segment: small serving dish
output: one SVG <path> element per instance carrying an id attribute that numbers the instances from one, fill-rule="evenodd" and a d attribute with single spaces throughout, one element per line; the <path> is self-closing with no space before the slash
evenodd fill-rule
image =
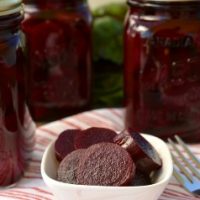
<path id="1" fill-rule="evenodd" d="M 155 173 L 152 177 L 153 180 L 153 184 L 145 186 L 125 186 L 121 187 L 107 186 L 95 186 L 77 185 L 65 183 L 60 182 L 56 180 L 57 171 L 59 164 L 55 157 L 54 146 L 55 141 L 50 144 L 47 148 L 43 156 L 41 166 L 41 173 L 45 183 L 50 189 L 54 195 L 57 200 L 128 200 L 132 199 L 141 200 L 157 200 L 164 190 L 168 183 L 171 177 L 173 170 L 173 164 L 171 156 L 168 148 L 165 142 L 158 138 L 153 136 L 142 134 L 153 146 L 158 152 L 162 161 L 162 168 Z"/>

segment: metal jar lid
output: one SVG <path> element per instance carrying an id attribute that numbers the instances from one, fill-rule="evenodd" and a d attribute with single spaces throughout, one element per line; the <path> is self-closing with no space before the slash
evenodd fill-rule
<path id="1" fill-rule="evenodd" d="M 3 16 L 13 14 L 19 12 L 21 12 L 23 9 L 22 4 L 22 0 L 0 0 L 0 16 Z"/>

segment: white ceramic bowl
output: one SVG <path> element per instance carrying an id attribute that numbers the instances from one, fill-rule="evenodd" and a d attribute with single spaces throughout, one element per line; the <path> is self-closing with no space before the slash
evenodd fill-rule
<path id="1" fill-rule="evenodd" d="M 163 163 L 162 169 L 158 171 L 155 175 L 155 183 L 151 185 L 145 186 L 132 187 L 128 187 L 96 186 L 90 186 L 76 185 L 64 183 L 56 181 L 56 175 L 58 166 L 58 162 L 56 160 L 54 153 L 54 142 L 48 146 L 43 156 L 41 166 L 41 170 L 42 176 L 46 184 L 54 195 L 56 200 L 129 200 L 133 199 L 138 200 L 157 200 L 167 185 L 170 179 L 173 170 L 173 166 L 171 156 L 167 146 L 163 141 L 156 137 L 147 135 L 143 136 L 153 145 L 160 155 L 161 159 L 162 159 Z"/>

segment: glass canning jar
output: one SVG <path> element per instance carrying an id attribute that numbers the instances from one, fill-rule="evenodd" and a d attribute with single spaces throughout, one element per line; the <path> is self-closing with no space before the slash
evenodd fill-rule
<path id="1" fill-rule="evenodd" d="M 130 7 L 126 18 L 124 38 L 125 44 L 124 52 L 125 56 L 124 62 L 125 66 L 124 74 L 125 78 L 126 126 L 132 128 L 136 131 L 150 133 L 165 139 L 177 134 L 189 142 L 200 142 L 200 1 L 186 1 L 177 0 L 173 1 L 165 0 L 139 1 L 129 0 L 128 3 Z"/>
<path id="2" fill-rule="evenodd" d="M 24 43 L 22 32 L 20 30 L 20 24 L 23 18 L 22 5 L 21 0 L 1 0 L 0 3 L 0 188 L 14 184 L 23 175 L 28 159 L 30 159 L 34 144 L 34 136 L 35 126 L 29 114 L 25 98 L 25 87 L 24 74 L 25 68 Z"/>
<path id="3" fill-rule="evenodd" d="M 28 79 L 28 101 L 33 118 L 38 121 L 44 121 L 53 120 L 85 110 L 90 106 L 91 94 L 91 23 L 92 19 L 90 11 L 85 0 L 25 0 L 25 19 L 22 24 L 22 27 L 27 39 L 27 53 L 28 69 L 27 73 Z"/>

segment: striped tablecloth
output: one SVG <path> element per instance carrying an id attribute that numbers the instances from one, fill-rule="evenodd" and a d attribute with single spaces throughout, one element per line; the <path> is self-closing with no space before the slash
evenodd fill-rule
<path id="1" fill-rule="evenodd" d="M 113 130 L 119 131 L 123 129 L 123 109 L 101 109 L 99 110 L 95 110 L 88 112 L 83 113 L 67 118 L 45 125 L 38 128 L 36 134 L 36 145 L 34 150 L 33 157 L 28 168 L 23 177 L 16 185 L 15 187 L 8 189 L 4 190 L 0 190 L 0 200 L 55 200 L 50 190 L 46 186 L 42 179 L 40 172 L 40 165 L 43 153 L 45 149 L 50 142 L 56 138 L 59 133 L 66 129 L 72 129 L 79 128 L 84 129 L 92 126 L 105 127 L 115 129 Z M 174 177 L 172 177 L 171 181 L 162 195 L 159 200 L 195 200 L 200 198 L 193 197 L 182 189 L 180 185 L 175 181 Z M 198 156 L 200 156 L 200 144 L 198 145 L 191 145 L 192 151 Z"/>

